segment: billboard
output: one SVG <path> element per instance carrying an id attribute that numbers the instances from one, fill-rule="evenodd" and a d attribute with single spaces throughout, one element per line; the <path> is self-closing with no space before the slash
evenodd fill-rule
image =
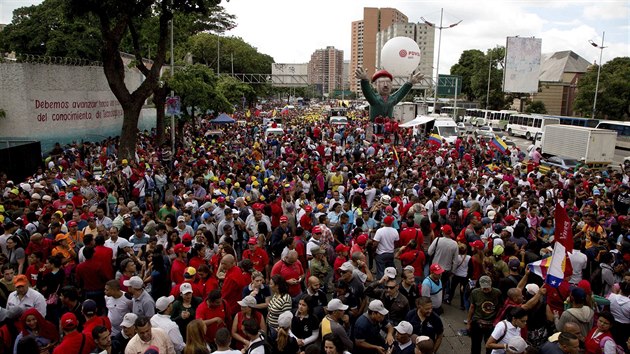
<path id="1" fill-rule="evenodd" d="M 504 74 L 503 81 L 503 91 L 509 93 L 509 92 L 522 93 L 533 93 L 538 91 L 538 80 L 541 63 L 541 51 L 542 39 L 538 38 L 507 37 Z"/>

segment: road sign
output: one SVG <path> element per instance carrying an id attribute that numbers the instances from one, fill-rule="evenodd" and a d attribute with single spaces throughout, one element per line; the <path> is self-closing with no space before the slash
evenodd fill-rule
<path id="1" fill-rule="evenodd" d="M 459 96 L 461 95 L 462 77 L 454 75 L 439 75 L 438 86 L 438 96 L 442 96 L 453 97 L 455 96 L 455 89 L 457 89 L 457 95 Z"/>

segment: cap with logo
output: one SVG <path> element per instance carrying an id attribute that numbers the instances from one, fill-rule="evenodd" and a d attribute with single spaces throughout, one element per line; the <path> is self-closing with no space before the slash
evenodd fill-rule
<path id="1" fill-rule="evenodd" d="M 134 326 L 136 321 L 138 317 L 136 314 L 132 313 L 128 313 L 126 314 L 125 314 L 122 321 L 120 325 L 122 327 L 128 328 Z"/>
<path id="2" fill-rule="evenodd" d="M 384 275 L 391 279 L 395 279 L 397 274 L 397 272 L 395 268 L 393 267 L 386 267 L 384 271 Z"/>
<path id="3" fill-rule="evenodd" d="M 97 305 L 95 301 L 91 299 L 88 299 L 83 302 L 82 307 L 82 312 L 86 315 L 92 315 L 96 314 L 97 309 Z"/>
<path id="4" fill-rule="evenodd" d="M 441 274 L 445 271 L 444 270 L 439 264 L 435 263 L 430 266 L 430 272 L 436 274 Z"/>
<path id="5" fill-rule="evenodd" d="M 190 293 L 193 293 L 192 285 L 189 283 L 184 282 L 184 283 L 181 284 L 179 288 L 182 295 Z"/>
<path id="6" fill-rule="evenodd" d="M 77 327 L 79 323 L 77 318 L 75 314 L 71 312 L 66 312 L 68 313 L 63 314 L 60 321 L 61 327 L 64 329 L 72 329 Z"/>

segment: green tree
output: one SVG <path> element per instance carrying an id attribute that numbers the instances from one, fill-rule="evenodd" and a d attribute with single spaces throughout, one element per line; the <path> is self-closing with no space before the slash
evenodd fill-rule
<path id="1" fill-rule="evenodd" d="M 527 105 L 525 109 L 525 113 L 532 114 L 530 113 L 541 114 L 546 114 L 547 112 L 546 106 L 545 106 L 544 102 L 539 100 L 536 100 L 531 102 Z"/>
<path id="2" fill-rule="evenodd" d="M 222 111 L 230 112 L 230 113 L 234 111 L 233 106 L 242 107 L 244 97 L 246 102 L 252 102 L 256 100 L 255 92 L 251 85 L 246 84 L 239 80 L 230 76 L 220 76 L 217 85 L 217 93 L 223 96 L 232 105 L 227 109 L 222 109 Z"/>
<path id="3" fill-rule="evenodd" d="M 608 62 L 601 67 L 600 78 L 598 90 L 596 111 L 595 118 L 614 120 L 626 120 L 630 118 L 630 57 L 618 57 Z M 592 112 L 597 75 L 598 67 L 593 65 L 578 82 L 578 93 L 574 105 L 574 110 L 580 114 L 590 116 Z"/>
<path id="4" fill-rule="evenodd" d="M 12 22 L 6 26 L 4 30 L 0 32 L 0 49 L 7 52 L 14 51 L 19 54 L 27 54 L 79 58 L 91 60 L 101 60 L 100 50 L 102 39 L 95 17 L 89 15 L 77 18 L 68 18 L 69 6 L 68 0 L 45 0 L 41 4 L 14 9 Z"/>
<path id="5" fill-rule="evenodd" d="M 212 27 L 218 23 L 213 14 L 222 12 L 223 8 L 219 6 L 220 0 L 144 0 L 140 1 L 118 0 L 67 0 L 71 5 L 70 14 L 77 16 L 93 16 L 97 19 L 102 38 L 101 56 L 105 75 L 113 93 L 121 104 L 124 116 L 120 137 L 119 158 L 130 158 L 134 156 L 137 138 L 137 125 L 140 112 L 145 101 L 159 85 L 160 73 L 165 62 L 169 35 L 169 23 L 173 18 L 173 12 L 188 14 L 201 14 L 206 16 L 200 16 L 201 25 Z M 128 33 L 131 40 L 131 52 L 136 58 L 135 66 L 146 78 L 135 91 L 131 92 L 125 84 L 124 64 L 119 54 L 123 47 L 123 41 Z M 152 64 L 148 68 L 143 61 L 143 51 L 148 50 L 152 45 L 156 46 Z M 154 42 L 150 42 L 151 38 L 142 35 L 151 24 L 151 19 L 156 22 Z"/>
<path id="6" fill-rule="evenodd" d="M 473 89 L 471 82 L 473 75 L 477 73 L 485 57 L 484 53 L 476 49 L 471 50 L 466 50 L 462 53 L 458 62 L 451 67 L 450 74 L 453 75 L 457 75 L 462 77 L 461 88 L 462 86 L 462 92 L 469 101 L 476 101 L 477 97 Z"/>

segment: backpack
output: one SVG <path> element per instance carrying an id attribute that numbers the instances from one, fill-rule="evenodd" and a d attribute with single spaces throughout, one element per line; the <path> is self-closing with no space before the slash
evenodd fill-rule
<path id="1" fill-rule="evenodd" d="M 602 271 L 601 267 L 598 267 L 597 269 L 592 272 L 590 279 L 591 288 L 594 295 L 598 295 L 601 296 L 603 291 L 603 286 Z"/>
<path id="2" fill-rule="evenodd" d="M 604 337 L 600 342 L 600 347 L 602 351 L 603 352 L 606 342 L 613 340 L 613 344 L 614 342 L 614 341 L 611 337 L 607 336 L 609 337 Z M 619 345 L 615 343 L 615 349 L 617 354 L 624 354 L 625 352 L 623 348 Z"/>
<path id="3" fill-rule="evenodd" d="M 261 340 L 250 345 L 246 352 L 246 354 L 251 354 L 253 350 L 261 346 L 265 347 L 264 348 L 264 354 L 271 354 L 272 352 L 271 347 L 263 335 L 261 334 L 260 336 Z"/>

